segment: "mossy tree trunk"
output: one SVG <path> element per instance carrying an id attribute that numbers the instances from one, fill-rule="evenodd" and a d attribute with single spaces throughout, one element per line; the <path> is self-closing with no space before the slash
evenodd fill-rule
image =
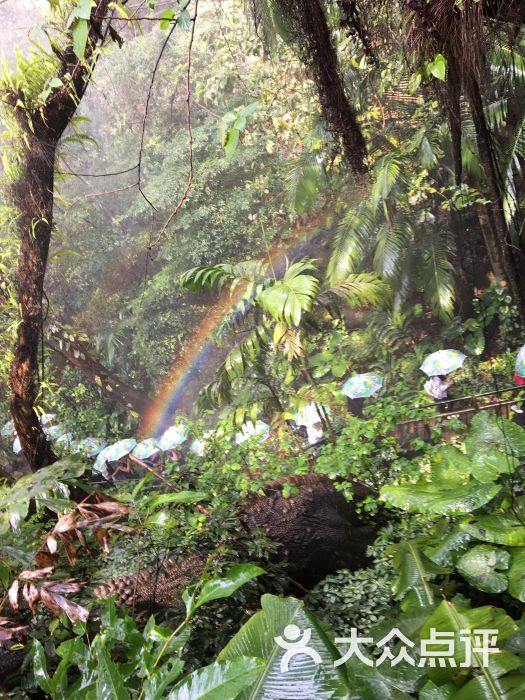
<path id="1" fill-rule="evenodd" d="M 44 284 L 53 225 L 54 180 L 56 153 L 62 134 L 71 121 L 88 84 L 98 54 L 97 49 L 104 41 L 110 29 L 104 26 L 108 13 L 109 0 L 97 0 L 88 23 L 88 37 L 83 61 L 79 60 L 70 45 L 62 52 L 55 48 L 54 52 L 59 58 L 58 74 L 64 85 L 50 94 L 44 105 L 32 108 L 25 105 L 23 92 L 5 91 L 4 99 L 10 106 L 18 128 L 17 157 L 21 174 L 9 188 L 13 206 L 18 213 L 17 226 L 20 242 L 19 260 L 15 276 L 20 317 L 10 374 L 11 401 L 10 410 L 25 455 L 33 470 L 51 464 L 56 458 L 39 422 L 35 409 L 39 391 L 38 352 L 43 330 L 43 306 Z"/>

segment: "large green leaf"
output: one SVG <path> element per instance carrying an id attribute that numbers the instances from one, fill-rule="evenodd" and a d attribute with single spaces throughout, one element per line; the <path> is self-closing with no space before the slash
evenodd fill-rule
<path id="1" fill-rule="evenodd" d="M 427 514 L 452 515 L 457 515 L 474 511 L 492 500 L 500 490 L 500 486 L 496 484 L 482 484 L 476 481 L 471 481 L 466 484 L 448 486 L 439 482 L 435 483 L 422 482 L 413 485 L 399 486 L 384 486 L 381 490 L 381 496 L 387 503 L 403 510 Z"/>
<path id="2" fill-rule="evenodd" d="M 521 547 L 525 546 L 525 528 L 519 520 L 513 515 L 509 514 L 498 514 L 494 515 L 479 516 L 473 519 L 469 519 L 460 524 L 460 529 L 469 534 L 476 539 L 483 541 L 506 546 L 517 547 Z"/>
<path id="3" fill-rule="evenodd" d="M 195 609 L 213 600 L 229 597 L 239 588 L 252 579 L 264 573 L 264 569 L 252 564 L 239 564 L 229 569 L 223 577 L 214 578 L 204 584 L 195 603 Z"/>
<path id="4" fill-rule="evenodd" d="M 233 700 L 238 697 L 239 693 L 253 683 L 264 669 L 265 663 L 262 659 L 243 657 L 229 661 L 215 662 L 203 668 L 197 670 L 181 680 L 173 690 L 167 695 L 168 700 Z"/>
<path id="5" fill-rule="evenodd" d="M 525 429 L 510 420 L 500 418 L 485 411 L 481 411 L 473 418 L 471 430 L 465 441 L 467 453 L 472 457 L 488 449 L 496 449 L 504 454 L 517 457 L 525 456 Z"/>
<path id="6" fill-rule="evenodd" d="M 340 700 L 349 698 L 345 673 L 342 667 L 334 668 L 334 663 L 341 655 L 330 641 L 316 618 L 305 608 L 302 602 L 293 598 L 280 598 L 269 594 L 262 596 L 262 610 L 254 615 L 240 630 L 219 655 L 219 661 L 232 660 L 240 656 L 255 656 L 266 660 L 266 665 L 254 684 L 240 696 L 244 700 L 265 700 L 269 698 L 285 698 L 289 700 L 311 699 L 322 700 Z M 288 625 L 295 625 L 303 633 L 310 629 L 311 635 L 308 647 L 318 653 L 322 661 L 318 666 L 310 656 L 303 654 L 297 654 L 291 659 L 288 672 L 281 671 L 281 664 L 285 651 L 274 639 L 283 636 Z"/>
<path id="7" fill-rule="evenodd" d="M 450 445 L 445 445 L 438 450 L 432 457 L 431 466 L 432 481 L 441 481 L 450 484 L 459 483 L 463 483 L 469 478 L 471 471 L 471 464 L 469 458 L 461 450 L 454 446 Z"/>
<path id="8" fill-rule="evenodd" d="M 420 550 L 417 543 L 410 541 L 390 546 L 386 552 L 394 554 L 393 562 L 398 574 L 395 589 L 396 597 L 400 598 L 411 589 L 420 589 L 422 593 L 422 602 L 424 606 L 431 606 L 434 602 L 434 596 L 427 580 L 437 575 L 447 571 L 424 555 Z"/>
<path id="9" fill-rule="evenodd" d="M 98 672 L 97 681 L 97 696 L 106 700 L 129 700 L 129 694 L 126 688 L 125 681 L 118 666 L 113 662 L 104 646 L 101 643 L 96 646 L 95 654 L 98 664 L 97 668 Z"/>
<path id="10" fill-rule="evenodd" d="M 466 663 L 467 657 L 465 643 L 462 638 L 465 631 L 497 629 L 497 647 L 501 648 L 504 640 L 513 636 L 518 629 L 516 624 L 503 610 L 490 606 L 469 609 L 459 601 L 455 602 L 444 600 L 435 610 L 423 625 L 420 634 L 420 639 L 432 639 L 432 627 L 439 632 L 446 632 L 453 633 L 454 645 L 454 652 L 453 657 L 456 663 L 455 667 L 450 665 L 443 667 L 426 665 L 426 669 L 429 679 L 438 685 L 448 682 L 455 676 L 462 664 Z M 485 677 L 490 685 L 495 683 L 495 678 L 499 676 L 499 671 L 482 665 L 483 660 L 478 652 L 472 651 L 472 661 L 476 668 L 476 672 Z M 496 694 L 493 699 L 497 699 L 501 696 Z"/>
<path id="11" fill-rule="evenodd" d="M 506 575 L 497 571 L 499 568 L 504 570 L 509 568 L 510 557 L 509 553 L 504 550 L 486 545 L 479 545 L 474 547 L 464 554 L 457 562 L 456 567 L 459 573 L 470 583 L 480 590 L 489 593 L 499 593 L 505 591 L 508 585 L 508 580 Z"/>
<path id="12" fill-rule="evenodd" d="M 519 463 L 519 459 L 513 455 L 507 454 L 496 449 L 485 449 L 476 453 L 472 458 L 472 464 L 471 466 L 472 476 L 482 483 L 487 483 L 496 481 L 502 474 L 508 474 L 513 472 Z"/>
<path id="13" fill-rule="evenodd" d="M 508 589 L 510 594 L 522 602 L 525 602 L 525 549 L 518 549 L 512 552 L 512 559 L 510 569 L 508 573 L 509 583 Z"/>
<path id="14" fill-rule="evenodd" d="M 67 489 L 62 482 L 81 476 L 84 472 L 87 466 L 85 462 L 69 459 L 63 459 L 51 465 L 43 468 L 33 473 L 24 476 L 17 480 L 13 486 L 0 488 L 0 511 L 6 510 L 9 514 L 11 522 L 14 527 L 27 515 L 29 503 L 32 499 L 44 499 L 50 494 L 58 492 L 63 496 L 67 495 Z M 64 510 L 68 503 L 66 499 L 58 502 L 61 507 L 55 509 L 53 499 L 46 499 L 46 505 L 53 510 Z"/>

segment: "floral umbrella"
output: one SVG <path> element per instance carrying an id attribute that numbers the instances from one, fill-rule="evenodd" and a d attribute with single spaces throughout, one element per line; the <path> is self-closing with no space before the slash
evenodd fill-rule
<path id="1" fill-rule="evenodd" d="M 525 345 L 522 346 L 517 355 L 515 369 L 516 374 L 521 377 L 525 377 Z"/>
<path id="2" fill-rule="evenodd" d="M 174 425 L 167 429 L 162 435 L 158 441 L 158 447 L 163 451 L 174 449 L 183 443 L 186 439 L 188 435 L 188 431 L 184 426 L 178 425 Z"/>
<path id="3" fill-rule="evenodd" d="M 72 452 L 76 454 L 82 454 L 88 457 L 94 457 L 102 451 L 107 446 L 107 442 L 101 438 L 91 437 L 87 437 L 73 444 L 72 448 Z"/>
<path id="4" fill-rule="evenodd" d="M 383 385 L 383 377 L 374 373 L 362 373 L 353 376 L 346 381 L 341 390 L 343 394 L 353 399 L 360 398 L 364 398 L 374 395 Z"/>
<path id="5" fill-rule="evenodd" d="M 153 438 L 148 438 L 137 444 L 133 450 L 132 454 L 139 459 L 147 459 L 158 453 L 160 450 L 159 446 L 158 441 Z"/>
<path id="6" fill-rule="evenodd" d="M 446 375 L 455 370 L 461 367 L 466 359 L 466 355 L 456 350 L 448 349 L 438 351 L 428 356 L 424 361 L 420 368 L 424 372 L 430 377 L 440 375 Z"/>
<path id="7" fill-rule="evenodd" d="M 257 420 L 255 424 L 253 422 L 249 422 L 242 426 L 241 431 L 236 433 L 235 440 L 236 444 L 240 444 L 253 437 L 258 436 L 261 440 L 265 440 L 268 438 L 270 431 L 269 425 L 262 421 Z"/>
<path id="8" fill-rule="evenodd" d="M 106 462 L 116 461 L 121 458 L 129 454 L 137 444 L 135 438 L 128 438 L 120 441 L 103 449 L 98 455 L 94 465 L 94 469 L 103 473 L 106 472 Z"/>

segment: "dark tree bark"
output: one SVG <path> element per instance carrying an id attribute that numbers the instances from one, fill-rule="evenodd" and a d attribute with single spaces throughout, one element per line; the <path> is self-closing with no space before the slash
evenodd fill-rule
<path id="1" fill-rule="evenodd" d="M 16 279 L 20 318 L 10 375 L 11 400 L 10 411 L 25 455 L 33 470 L 51 464 L 56 458 L 38 420 L 34 407 L 38 396 L 38 350 L 42 332 L 44 283 L 53 224 L 54 174 L 56 153 L 61 136 L 70 122 L 85 91 L 97 57 L 96 48 L 104 42 L 106 32 L 104 26 L 108 11 L 109 0 L 98 0 L 91 14 L 84 63 L 78 60 L 69 45 L 63 53 L 55 49 L 60 61 L 59 75 L 63 80 L 64 86 L 52 92 L 43 108 L 33 108 L 29 114 L 23 106 L 25 95 L 9 91 L 4 94 L 4 101 L 10 105 L 20 133 L 18 141 L 18 158 L 22 173 L 10 189 L 12 203 L 18 214 L 17 224 L 20 240 L 20 250 Z"/>
<path id="2" fill-rule="evenodd" d="M 489 255 L 496 276 L 503 270 L 504 279 L 508 282 L 509 291 L 520 313 L 521 320 L 525 323 L 525 256 L 522 249 L 513 244 L 505 217 L 503 199 L 500 184 L 500 176 L 498 172 L 490 133 L 484 113 L 483 104 L 478 82 L 472 76 L 466 83 L 467 96 L 475 127 L 480 160 L 484 170 L 490 199 L 485 208 L 487 214 L 486 221 L 482 216 L 480 223 L 485 239 Z"/>
<path id="3" fill-rule="evenodd" d="M 366 143 L 357 119 L 356 112 L 347 95 L 341 73 L 337 54 L 334 46 L 321 0 L 276 0 L 290 35 L 290 39 L 303 63 L 307 68 L 316 86 L 324 118 L 330 131 L 341 140 L 344 156 L 353 171 L 359 173 L 366 172 Z"/>
<path id="4" fill-rule="evenodd" d="M 106 368 L 99 360 L 90 353 L 87 344 L 79 342 L 73 343 L 68 346 L 60 346 L 59 342 L 53 339 L 46 339 L 46 345 L 65 359 L 69 363 L 78 369 L 92 382 L 96 385 L 112 400 L 128 409 L 140 415 L 146 413 L 152 402 L 150 398 L 121 380 L 111 371 Z"/>

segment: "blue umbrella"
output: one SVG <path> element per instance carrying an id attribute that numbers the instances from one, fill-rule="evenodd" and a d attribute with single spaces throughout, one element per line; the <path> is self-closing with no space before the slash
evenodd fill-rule
<path id="1" fill-rule="evenodd" d="M 343 394 L 353 399 L 360 398 L 364 398 L 374 395 L 383 385 L 383 379 L 380 375 L 373 373 L 363 373 L 354 375 L 346 381 L 341 390 Z"/>
<path id="2" fill-rule="evenodd" d="M 174 425 L 167 429 L 162 435 L 158 441 L 158 445 L 161 450 L 165 451 L 176 448 L 184 442 L 188 435 L 188 431 L 183 425 Z"/>

